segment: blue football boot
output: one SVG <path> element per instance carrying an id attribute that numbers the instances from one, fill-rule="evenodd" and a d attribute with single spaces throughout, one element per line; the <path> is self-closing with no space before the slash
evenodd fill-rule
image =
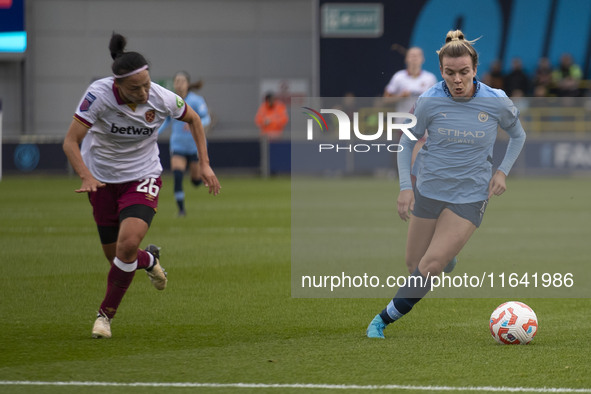
<path id="1" fill-rule="evenodd" d="M 383 339 L 385 338 L 383 332 L 387 325 L 382 319 L 380 315 L 378 314 L 377 314 L 370 323 L 366 331 L 367 337 L 370 338 L 379 338 Z"/>

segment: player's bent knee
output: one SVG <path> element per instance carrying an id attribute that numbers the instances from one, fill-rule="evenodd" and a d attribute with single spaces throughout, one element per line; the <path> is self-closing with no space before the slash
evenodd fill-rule
<path id="1" fill-rule="evenodd" d="M 443 269 L 447 264 L 446 260 L 442 258 L 438 258 L 434 257 L 435 258 L 423 258 L 418 266 L 421 273 L 426 276 L 428 272 L 430 276 L 438 276 L 443 270 Z"/>
<path id="2" fill-rule="evenodd" d="M 117 257 L 124 262 L 131 262 L 136 259 L 138 249 L 140 245 L 142 238 L 134 236 L 120 239 L 117 245 L 116 254 Z"/>

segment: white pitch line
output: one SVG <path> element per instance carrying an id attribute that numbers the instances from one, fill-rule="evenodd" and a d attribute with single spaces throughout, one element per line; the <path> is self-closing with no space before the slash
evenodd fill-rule
<path id="1" fill-rule="evenodd" d="M 495 392 L 517 392 L 540 393 L 591 393 L 591 388 L 565 388 L 539 387 L 515 387 L 493 386 L 425 386 L 403 385 L 349 385 L 327 384 L 305 384 L 301 383 L 287 384 L 243 383 L 209 383 L 187 382 L 171 382 L 167 383 L 153 382 L 114 382 L 80 381 L 0 381 L 0 386 L 60 386 L 113 387 L 154 387 L 177 388 L 244 388 L 283 389 L 287 388 L 300 389 L 354 390 L 406 390 L 429 391 L 472 391 Z"/>

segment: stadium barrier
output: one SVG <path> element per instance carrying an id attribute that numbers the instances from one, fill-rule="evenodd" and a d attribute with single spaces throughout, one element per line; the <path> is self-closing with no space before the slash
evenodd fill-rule
<path id="1" fill-rule="evenodd" d="M 327 123 L 313 134 L 314 127 L 309 113 L 291 117 L 291 131 L 278 140 L 270 140 L 256 136 L 245 138 L 215 136 L 207 141 L 213 168 L 217 171 L 254 174 L 262 177 L 278 174 L 301 174 L 318 176 L 351 175 L 396 175 L 396 154 L 389 147 L 397 145 L 395 140 L 375 141 L 372 133 L 348 147 L 352 152 L 347 152 L 346 141 L 336 140 L 337 134 L 330 134 Z M 576 173 L 591 175 L 591 97 L 548 97 L 544 98 L 513 98 L 514 103 L 520 112 L 520 118 L 527 135 L 526 144 L 513 169 L 513 174 L 524 175 L 566 175 Z M 63 136 L 22 135 L 13 137 L 3 136 L 0 157 L 0 171 L 7 173 L 29 173 L 39 171 L 72 172 L 62 148 Z M 371 99 L 363 101 L 359 98 L 356 111 L 359 130 L 376 131 L 376 116 L 389 112 L 392 108 L 382 108 Z M 505 151 L 508 138 L 505 132 L 500 132 L 493 155 L 493 165 L 500 165 Z M 169 145 L 167 140 L 159 140 L 160 158 L 165 171 L 170 167 Z M 317 154 L 306 145 L 312 142 L 317 144 L 316 150 L 322 145 L 334 145 L 334 149 Z M 328 117 L 331 132 L 341 129 L 334 123 L 336 117 L 332 115 Z M 298 103 L 292 110 L 292 115 L 301 111 Z M 0 134 L 1 130 L 1 108 L 0 104 Z M 327 105 L 330 99 L 322 98 Z M 329 104 L 326 108 L 338 108 Z M 315 137 L 313 142 L 309 139 L 311 135 Z"/>
<path id="2" fill-rule="evenodd" d="M 236 139 L 210 140 L 208 144 L 209 155 L 212 159 L 212 165 L 216 171 L 251 174 L 258 174 L 265 176 L 289 173 L 291 164 L 290 155 L 290 144 L 288 140 L 271 141 L 243 138 L 245 139 Z M 15 138 L 5 138 L 1 148 L 2 167 L 7 174 L 29 174 L 38 172 L 73 173 L 62 148 L 63 137 L 26 135 Z M 170 170 L 170 163 L 169 142 L 159 142 L 160 156 L 162 164 L 165 170 Z"/>
<path id="3" fill-rule="evenodd" d="M 513 175 L 559 175 L 580 174 L 591 175 L 591 133 L 570 132 L 545 134 L 529 133 L 524 149 L 513 169 Z M 219 172 L 267 176 L 274 175 L 288 174 L 292 171 L 291 154 L 292 147 L 289 140 L 269 141 L 256 139 L 212 140 L 208 145 L 214 169 Z M 24 136 L 17 141 L 4 141 L 0 155 L 2 159 L 1 167 L 5 174 L 32 174 L 42 172 L 73 173 L 62 150 L 62 141 L 54 137 Z M 326 168 L 330 167 L 331 175 L 340 174 L 345 175 L 390 174 L 396 170 L 394 154 L 377 156 L 378 155 L 333 155 L 329 167 L 325 161 L 321 166 L 312 160 L 302 163 L 296 163 L 297 171 L 313 175 L 327 175 Z M 499 138 L 495 146 L 493 160 L 495 165 L 499 165 L 506 148 L 507 140 Z M 161 161 L 165 170 L 169 170 L 170 166 L 169 146 L 167 142 L 159 143 Z M 315 168 L 324 168 L 317 172 Z"/>

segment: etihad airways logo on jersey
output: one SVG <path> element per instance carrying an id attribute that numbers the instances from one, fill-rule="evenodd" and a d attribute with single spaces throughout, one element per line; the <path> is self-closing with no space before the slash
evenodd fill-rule
<path id="1" fill-rule="evenodd" d="M 469 138 L 482 138 L 486 135 L 485 131 L 474 131 L 462 130 L 443 128 L 438 128 L 437 130 L 439 134 L 448 136 L 452 137 Z"/>
<path id="2" fill-rule="evenodd" d="M 124 126 L 118 126 L 113 123 L 111 127 L 111 133 L 115 134 L 134 135 L 143 135 L 150 136 L 155 132 L 155 127 L 150 128 L 146 127 Z"/>
<path id="3" fill-rule="evenodd" d="M 487 132 L 480 130 L 473 131 L 467 130 L 462 130 L 443 128 L 438 128 L 437 133 L 443 136 L 448 136 L 447 141 L 450 142 L 466 144 L 475 144 L 477 139 L 485 138 Z"/>
<path id="4" fill-rule="evenodd" d="M 417 121 L 416 117 L 412 114 L 399 112 L 379 112 L 375 114 L 377 118 L 377 130 L 372 134 L 367 133 L 367 130 L 360 131 L 358 111 L 353 113 L 353 125 L 347 114 L 341 110 L 333 109 L 320 109 L 320 112 L 308 107 L 302 107 L 305 114 L 311 117 L 307 122 L 307 140 L 314 140 L 314 121 L 318 125 L 321 131 L 328 132 L 328 125 L 322 114 L 330 114 L 335 115 L 338 125 L 338 139 L 341 141 L 351 141 L 353 137 L 363 141 L 374 141 L 383 138 L 384 130 L 384 123 L 386 123 L 386 141 L 393 141 L 394 138 L 398 139 L 398 132 L 393 131 L 400 130 L 411 140 L 415 141 L 418 139 L 408 130 L 416 125 Z M 319 152 L 328 151 L 339 152 L 341 151 L 363 153 L 374 151 L 375 152 L 400 152 L 404 148 L 399 144 L 372 143 L 352 144 L 341 144 L 319 143 Z M 405 123 L 406 120 L 410 120 L 410 122 Z M 352 137 L 351 130 L 354 134 Z"/>

